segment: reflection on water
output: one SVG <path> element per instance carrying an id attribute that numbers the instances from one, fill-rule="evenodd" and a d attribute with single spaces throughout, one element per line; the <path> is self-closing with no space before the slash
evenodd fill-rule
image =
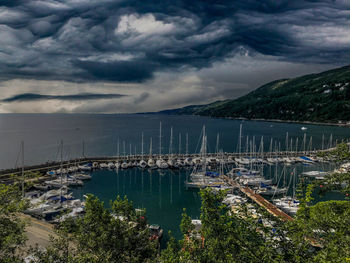
<path id="1" fill-rule="evenodd" d="M 179 170 L 144 170 L 137 168 L 115 171 L 113 170 L 97 170 L 92 173 L 92 180 L 86 182 L 84 187 L 74 189 L 74 196 L 82 199 L 84 194 L 91 193 L 99 197 L 108 206 L 110 200 L 115 199 L 118 195 L 125 196 L 133 202 L 135 208 L 144 208 L 146 209 L 149 222 L 159 224 L 164 229 L 164 233 L 171 231 L 175 237 L 180 238 L 181 235 L 179 227 L 183 208 L 186 208 L 188 214 L 194 218 L 198 218 L 200 214 L 200 198 L 197 190 L 186 189 L 184 182 L 188 177 L 190 170 L 183 169 Z M 286 166 L 281 164 L 277 165 L 253 166 L 251 168 L 256 170 L 260 170 L 266 178 L 270 178 L 281 187 L 285 186 L 289 187 L 288 195 L 293 195 L 296 186 L 301 177 L 299 177 L 301 173 L 312 170 L 323 171 L 329 171 L 334 169 L 334 164 L 326 163 L 318 163 L 311 165 L 299 164 Z M 318 199 L 322 201 L 332 199 L 344 199 L 343 195 L 339 193 L 331 193 Z M 167 239 L 167 233 L 164 238 Z"/>
<path id="2" fill-rule="evenodd" d="M 171 231 L 175 237 L 181 238 L 179 226 L 181 221 L 181 215 L 185 207 L 189 215 L 198 218 L 200 210 L 200 199 L 196 191 L 185 189 L 184 182 L 189 171 L 185 170 L 174 171 L 168 170 L 161 171 L 155 170 L 143 170 L 136 168 L 131 169 L 114 171 L 112 170 L 97 170 L 92 173 L 92 180 L 86 181 L 84 187 L 72 189 L 74 196 L 78 198 L 83 198 L 83 195 L 89 193 L 96 195 L 108 206 L 110 200 L 116 199 L 117 195 L 123 196 L 126 195 L 129 200 L 133 201 L 134 207 L 146 209 L 149 222 L 159 224 L 164 229 L 164 233 Z"/>

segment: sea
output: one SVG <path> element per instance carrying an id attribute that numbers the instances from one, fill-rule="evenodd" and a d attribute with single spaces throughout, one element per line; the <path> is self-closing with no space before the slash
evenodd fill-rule
<path id="1" fill-rule="evenodd" d="M 201 142 L 201 134 L 204 126 L 206 131 L 208 144 L 207 152 L 215 152 L 219 149 L 225 152 L 245 151 L 255 145 L 256 150 L 284 149 L 320 149 L 334 146 L 337 142 L 346 141 L 350 138 L 350 129 L 346 127 L 307 124 L 223 119 L 195 116 L 162 115 L 152 114 L 0 114 L 0 169 L 14 168 L 21 166 L 21 142 L 24 142 L 24 165 L 38 164 L 60 160 L 60 143 L 63 142 L 63 160 L 82 157 L 111 156 L 140 153 L 148 155 L 151 149 L 150 141 L 152 140 L 152 153 L 169 153 L 171 128 L 173 130 L 172 153 L 194 153 L 199 151 Z M 119 195 L 132 201 L 135 208 L 146 209 L 147 217 L 150 223 L 159 224 L 164 230 L 163 246 L 168 237 L 168 230 L 177 238 L 182 237 L 179 227 L 183 210 L 193 218 L 199 218 L 201 201 L 198 191 L 186 189 L 184 182 L 191 171 L 187 169 L 175 170 L 143 170 L 135 168 L 126 170 L 97 170 L 92 173 L 92 180 L 86 182 L 83 187 L 72 189 L 74 196 L 83 199 L 86 194 L 94 194 L 107 205 Z M 330 170 L 335 168 L 332 164 L 309 166 L 299 164 L 295 167 L 265 167 L 264 176 L 273 178 L 277 175 L 283 178 L 278 182 L 290 184 L 291 173 L 313 170 Z M 333 193 L 328 196 L 319 198 L 320 200 L 341 199 L 340 193 Z"/>

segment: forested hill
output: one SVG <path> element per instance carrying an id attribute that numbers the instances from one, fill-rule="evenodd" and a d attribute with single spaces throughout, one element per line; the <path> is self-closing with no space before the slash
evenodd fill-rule
<path id="1" fill-rule="evenodd" d="M 236 99 L 216 102 L 206 105 L 194 106 L 190 106 L 179 109 L 164 111 L 161 113 L 182 114 L 191 114 L 218 117 L 226 117 L 256 119 L 273 119 L 297 121 L 327 122 L 350 121 L 350 65 L 344 67 L 335 69 L 317 74 L 313 74 L 295 78 L 277 80 L 264 85 L 246 95 Z"/>

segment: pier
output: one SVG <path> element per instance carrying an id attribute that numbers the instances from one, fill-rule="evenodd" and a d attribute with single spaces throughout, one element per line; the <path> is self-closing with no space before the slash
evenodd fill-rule
<path id="1" fill-rule="evenodd" d="M 281 219 L 283 221 L 291 221 L 294 219 L 293 218 L 278 208 L 273 204 L 260 195 L 255 193 L 252 189 L 248 187 L 242 186 L 235 182 L 231 179 L 226 176 L 223 176 L 223 177 L 227 183 L 236 188 L 237 188 L 243 193 L 250 199 L 260 206 L 262 207 L 272 215 L 276 217 Z"/>
<path id="2" fill-rule="evenodd" d="M 248 158 L 252 158 L 266 160 L 266 158 L 287 157 L 297 157 L 305 155 L 309 155 L 313 156 L 320 152 L 324 151 L 326 150 L 317 150 L 313 151 L 309 151 L 305 152 L 301 151 L 292 151 L 270 152 L 256 152 L 252 155 L 249 153 L 239 153 L 235 152 L 229 153 L 227 152 L 219 154 L 217 153 L 207 153 L 206 156 L 208 158 L 215 158 L 219 157 L 226 160 L 243 157 Z M 146 160 L 151 156 L 148 154 L 138 154 L 136 155 L 103 156 L 88 157 L 84 157 L 68 160 L 62 162 L 63 167 L 70 165 L 77 165 L 85 163 L 94 162 L 122 161 L 124 160 L 131 161 L 139 161 L 143 159 Z M 50 170 L 59 169 L 61 165 L 61 161 L 52 161 L 41 164 L 29 165 L 24 167 L 25 173 L 36 172 L 45 173 Z M 153 154 L 151 158 L 156 159 L 161 158 L 165 160 L 174 159 L 197 158 L 201 157 L 201 154 Z M 15 167 L 17 168 L 12 168 L 0 170 L 0 181 L 12 176 L 20 175 L 22 172 L 22 167 Z"/>

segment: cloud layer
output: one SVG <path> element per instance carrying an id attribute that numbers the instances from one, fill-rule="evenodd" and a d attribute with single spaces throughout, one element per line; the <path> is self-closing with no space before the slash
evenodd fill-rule
<path id="1" fill-rule="evenodd" d="M 14 102 L 19 101 L 23 102 L 28 101 L 51 100 L 55 100 L 76 101 L 93 100 L 104 99 L 111 99 L 124 97 L 126 95 L 116 94 L 101 94 L 83 93 L 79 94 L 63 95 L 46 95 L 31 93 L 25 93 L 6 98 L 1 101 L 4 102 Z"/>
<path id="2" fill-rule="evenodd" d="M 281 78 L 350 63 L 350 2 L 345 0 L 294 0 L 275 0 L 215 1 L 165 1 L 57 0 L 5 0 L 0 7 L 0 79 L 3 83 L 3 89 L 12 89 L 7 96 L 15 96 L 26 93 L 52 94 L 51 89 L 58 83 L 70 83 L 64 87 L 60 87 L 58 96 L 64 96 L 72 93 L 73 86 L 86 83 L 85 87 L 80 86 L 78 93 L 101 93 L 90 88 L 91 83 L 97 83 L 94 89 L 101 89 L 100 83 L 112 83 L 109 89 L 102 91 L 109 93 L 125 93 L 131 95 L 128 111 L 136 111 L 131 107 L 142 98 L 144 102 L 158 96 L 162 100 L 158 104 L 165 108 L 186 103 L 179 91 L 190 96 L 191 89 L 200 90 L 213 99 L 226 98 L 243 94 L 260 84 L 262 80 L 271 80 L 277 74 L 272 72 L 277 64 L 289 65 L 291 69 Z M 222 75 L 237 75 L 232 70 L 245 72 L 246 81 L 239 82 L 226 77 L 225 82 L 221 79 Z M 8 84 L 17 79 L 28 79 L 33 83 L 26 90 Z M 262 72 L 269 75 L 271 79 L 258 75 L 253 78 L 258 80 L 252 82 L 248 70 L 241 67 L 251 67 L 253 72 Z M 36 91 L 39 81 L 50 81 L 51 88 Z M 194 96 L 187 98 L 188 103 L 198 103 L 198 99 Z M 175 92 L 178 98 L 177 102 L 169 103 L 173 98 Z M 188 78 L 196 81 L 188 85 Z M 133 85 L 131 89 L 125 89 L 125 85 Z M 239 66 L 249 61 L 250 65 Z M 76 105 L 76 110 L 85 110 Z M 162 84 L 163 79 L 171 82 Z M 183 87 L 187 83 L 188 92 Z M 230 62 L 239 63 L 233 66 Z M 300 66 L 304 71 L 296 69 Z M 162 98 L 157 94 L 165 94 Z M 202 72 L 207 72 L 211 78 Z M 259 69 L 263 65 L 267 68 Z M 110 110 L 106 105 L 106 112 Z"/>

